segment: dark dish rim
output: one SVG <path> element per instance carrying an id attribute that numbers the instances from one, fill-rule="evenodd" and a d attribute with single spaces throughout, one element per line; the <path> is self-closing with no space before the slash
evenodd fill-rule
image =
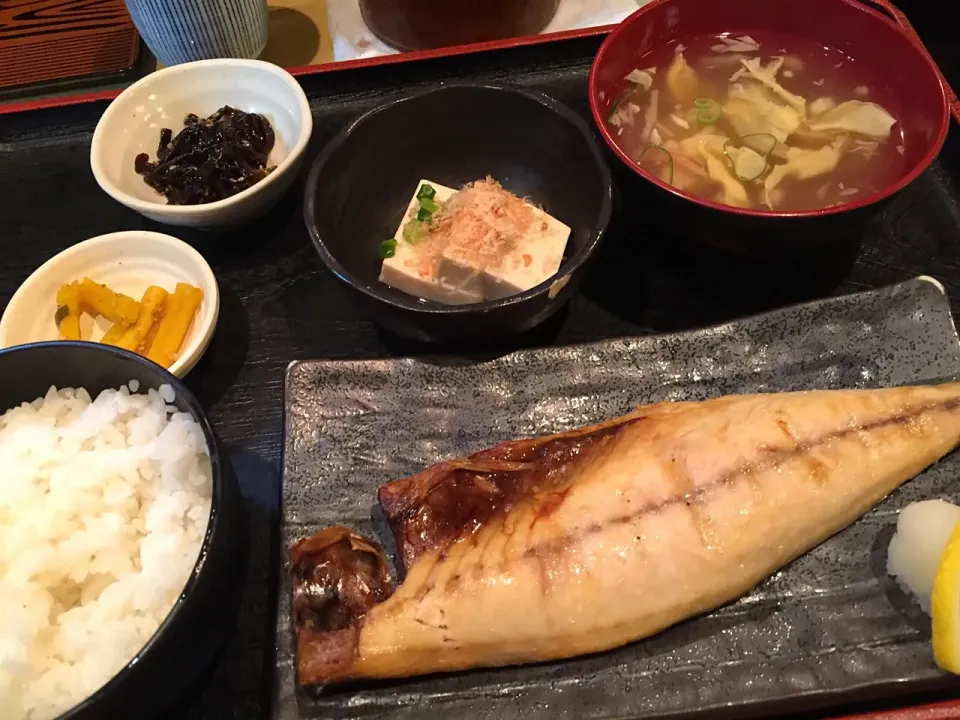
<path id="1" fill-rule="evenodd" d="M 597 249 L 608 231 L 613 209 L 613 183 L 611 170 L 588 123 L 571 109 L 548 95 L 526 89 L 485 83 L 454 82 L 442 84 L 438 87 L 405 96 L 371 109 L 352 121 L 331 140 L 313 163 L 305 188 L 304 219 L 313 244 L 324 262 L 338 278 L 371 298 L 405 310 L 431 315 L 466 315 L 518 305 L 548 291 L 557 282 L 565 283 L 585 265 Z M 400 293 L 394 298 L 376 285 L 365 283 L 344 267 L 327 247 L 316 226 L 316 191 L 322 173 L 333 154 L 339 151 L 355 130 L 375 116 L 405 103 L 418 101 L 432 95 L 457 90 L 480 91 L 504 93 L 537 103 L 551 111 L 576 129 L 589 150 L 602 177 L 603 201 L 589 239 L 583 247 L 563 263 L 557 273 L 525 292 L 498 300 L 462 305 L 445 305 Z"/>
<path id="2" fill-rule="evenodd" d="M 629 26 L 639 21 L 646 14 L 675 0 L 654 0 L 631 15 L 609 34 L 602 44 L 592 64 L 588 81 L 588 94 L 592 117 L 606 144 L 632 172 L 678 198 L 718 211 L 734 215 L 761 218 L 814 218 L 835 215 L 863 208 L 883 200 L 899 192 L 919 177 L 939 155 L 947 136 L 951 117 L 948 99 L 940 71 L 923 47 L 897 24 L 877 11 L 855 0 L 836 0 L 861 12 L 873 21 L 882 23 L 905 38 L 925 64 L 940 89 L 941 110 L 936 137 L 926 154 L 911 171 L 881 190 L 837 206 L 798 211 L 783 211 L 740 208 L 701 198 L 680 190 L 645 171 L 617 145 L 607 127 L 597 96 L 598 74 L 607 53 Z"/>
<path id="3" fill-rule="evenodd" d="M 208 419 L 194 396 L 181 381 L 160 366 L 140 356 L 122 349 L 97 343 L 78 341 L 47 341 L 14 346 L 0 350 L 0 357 L 50 348 L 65 349 L 75 348 L 85 352 L 110 354 L 137 364 L 157 376 L 161 385 L 170 385 L 178 399 L 183 399 L 195 421 L 200 425 L 208 448 L 211 465 L 212 493 L 210 514 L 195 565 L 172 607 L 153 634 L 138 652 L 115 674 L 92 694 L 58 716 L 56 720 L 69 720 L 81 712 L 94 706 L 106 695 L 112 692 L 125 675 L 133 670 L 144 655 L 150 651 L 157 640 L 177 618 L 195 587 L 206 561 L 211 540 L 217 529 L 223 492 L 224 477 L 218 443 Z M 3 412 L 12 408 L 3 408 Z"/>

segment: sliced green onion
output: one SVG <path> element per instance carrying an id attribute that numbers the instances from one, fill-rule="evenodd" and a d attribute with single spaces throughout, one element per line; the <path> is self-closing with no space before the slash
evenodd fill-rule
<path id="1" fill-rule="evenodd" d="M 403 239 L 411 245 L 415 245 L 423 241 L 426 236 L 426 229 L 423 223 L 415 219 L 408 222 L 404 227 L 402 233 Z"/>
<path id="2" fill-rule="evenodd" d="M 636 89 L 634 87 L 630 87 L 619 96 L 614 102 L 607 116 L 606 121 L 609 123 L 613 118 L 624 102 L 627 98 L 636 93 Z"/>
<path id="3" fill-rule="evenodd" d="M 439 210 L 440 206 L 435 200 L 428 198 L 421 198 L 420 201 L 420 208 L 427 211 L 432 214 Z"/>
<path id="4" fill-rule="evenodd" d="M 696 110 L 696 119 L 702 124 L 713 124 L 719 121 L 722 116 L 722 107 L 717 101 L 705 98 L 699 98 L 694 101 L 694 106 Z"/>
<path id="5" fill-rule="evenodd" d="M 421 222 L 426 222 L 430 220 L 433 214 L 433 213 L 425 208 L 421 207 L 418 211 L 416 219 Z"/>
<path id="6" fill-rule="evenodd" d="M 742 144 L 758 153 L 766 159 L 773 152 L 776 147 L 778 142 L 774 135 L 767 133 L 754 133 L 743 136 L 742 140 Z"/>
<path id="7" fill-rule="evenodd" d="M 433 200 L 436 194 L 435 188 L 429 184 L 425 184 L 421 185 L 416 196 L 416 200 Z"/>
<path id="8" fill-rule="evenodd" d="M 383 241 L 379 246 L 378 251 L 379 257 L 382 259 L 386 259 L 394 257 L 396 253 L 397 243 L 396 239 L 391 238 L 391 239 Z"/>
<path id="9" fill-rule="evenodd" d="M 659 179 L 669 184 L 673 184 L 674 168 L 674 160 L 671 153 L 662 146 L 651 144 L 644 149 L 637 158 L 637 164 L 641 167 L 652 171 L 656 170 L 656 173 Z"/>
<path id="10" fill-rule="evenodd" d="M 733 145 L 734 140 L 727 140 L 723 146 L 723 153 L 729 161 L 734 174 L 741 182 L 747 183 L 756 181 L 765 173 L 769 166 L 766 158 L 758 153 L 753 149 L 744 145 L 739 146 Z"/>
<path id="11" fill-rule="evenodd" d="M 776 149 L 778 142 L 775 136 L 768 133 L 754 133 L 743 136 L 740 141 L 728 140 L 724 143 L 723 152 L 729 161 L 735 175 L 743 182 L 753 182 L 760 178 L 770 167 L 769 156 Z M 741 152 L 731 152 L 737 150 Z"/>

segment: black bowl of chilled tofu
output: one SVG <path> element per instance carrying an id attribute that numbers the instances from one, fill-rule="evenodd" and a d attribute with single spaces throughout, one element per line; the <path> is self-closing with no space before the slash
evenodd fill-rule
<path id="1" fill-rule="evenodd" d="M 305 221 L 322 260 L 341 281 L 365 314 L 394 333 L 421 341 L 462 344 L 488 341 L 527 331 L 556 313 L 573 294 L 606 232 L 612 212 L 612 180 L 605 158 L 587 123 L 569 109 L 542 94 L 512 88 L 457 84 L 406 97 L 372 110 L 350 124 L 324 149 L 312 168 L 306 188 Z"/>

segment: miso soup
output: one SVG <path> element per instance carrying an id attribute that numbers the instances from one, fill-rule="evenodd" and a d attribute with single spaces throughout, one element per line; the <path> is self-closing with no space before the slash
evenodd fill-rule
<path id="1" fill-rule="evenodd" d="M 886 86 L 853 58 L 803 38 L 769 33 L 728 33 L 676 41 L 646 54 L 627 76 L 606 120 L 616 144 L 644 170 L 678 189 L 704 199 L 736 207 L 762 210 L 799 211 L 842 205 L 883 189 L 904 174 L 905 139 L 897 122 L 898 107 Z"/>

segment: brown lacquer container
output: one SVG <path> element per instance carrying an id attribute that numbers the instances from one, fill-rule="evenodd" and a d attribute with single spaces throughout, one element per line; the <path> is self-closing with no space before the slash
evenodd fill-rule
<path id="1" fill-rule="evenodd" d="M 556 14 L 560 0 L 359 0 L 365 22 L 378 37 L 393 47 L 408 51 L 454 46 L 537 34 L 543 30 Z"/>
<path id="2" fill-rule="evenodd" d="M 80 76 L 115 72 L 128 68 L 135 62 L 139 47 L 139 36 L 124 5 L 124 0 L 0 0 L 0 90 L 15 86 L 63 80 Z"/>

